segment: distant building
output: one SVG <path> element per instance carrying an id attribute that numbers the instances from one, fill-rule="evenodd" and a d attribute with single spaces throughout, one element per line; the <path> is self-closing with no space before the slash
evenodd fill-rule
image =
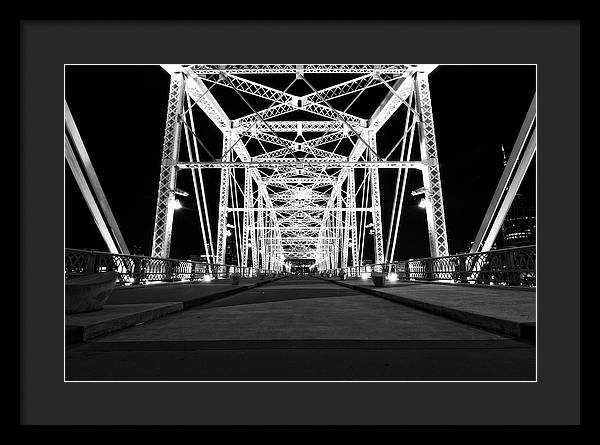
<path id="1" fill-rule="evenodd" d="M 514 199 L 510 209 L 507 213 L 502 226 L 503 243 L 504 247 L 516 247 L 536 244 L 536 226 L 535 207 L 530 204 L 524 195 L 518 193 Z"/>

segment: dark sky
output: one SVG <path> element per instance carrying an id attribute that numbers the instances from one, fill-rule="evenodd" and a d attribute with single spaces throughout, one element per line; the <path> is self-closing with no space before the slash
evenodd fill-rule
<path id="1" fill-rule="evenodd" d="M 65 67 L 65 96 L 104 191 L 131 253 L 150 254 L 170 76 L 160 66 L 105 66 L 83 65 Z M 509 156 L 535 90 L 535 66 L 462 66 L 444 65 L 429 75 L 445 207 L 450 253 L 465 252 L 475 236 L 503 170 L 501 143 Z M 107 250 L 68 167 L 65 163 L 65 247 Z M 419 172 L 412 170 L 408 177 L 407 190 L 395 259 L 429 257 L 425 212 L 416 205 L 420 198 L 411 196 L 410 191 L 423 186 Z M 184 170 L 178 176 L 178 187 L 192 192 L 188 198 L 180 198 L 185 208 L 175 212 L 171 257 L 185 259 L 191 254 L 204 254 L 190 173 Z M 194 113 L 198 135 L 217 157 L 221 153 L 220 132 L 202 112 Z M 387 235 L 395 184 L 395 172 L 389 169 L 381 169 L 383 232 Z M 403 130 L 403 113 L 398 111 L 378 133 L 378 148 L 384 152 L 396 143 Z M 233 92 L 212 90 L 220 102 L 232 106 L 225 109 L 232 119 L 252 112 Z M 211 221 L 216 221 L 219 173 L 217 169 L 209 169 L 205 174 Z M 354 105 L 350 112 L 366 118 L 386 91 L 375 90 Z M 535 205 L 535 157 L 520 191 Z M 267 79 L 283 89 L 290 82 L 289 78 Z M 306 76 L 319 89 L 329 79 Z M 257 109 L 269 105 L 252 99 Z M 366 258 L 374 256 L 369 243 Z M 306 92 L 291 90 L 294 95 Z"/>

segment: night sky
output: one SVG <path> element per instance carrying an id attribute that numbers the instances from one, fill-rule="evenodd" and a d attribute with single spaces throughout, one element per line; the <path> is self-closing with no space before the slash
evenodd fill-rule
<path id="1" fill-rule="evenodd" d="M 65 67 L 65 96 L 114 215 L 131 253 L 150 254 L 170 76 L 159 66 L 105 66 L 83 65 Z M 502 143 L 509 156 L 536 87 L 536 67 L 529 65 L 489 66 L 462 66 L 444 65 L 430 73 L 430 84 L 445 207 L 450 253 L 466 252 L 475 236 L 503 170 Z M 65 247 L 72 248 L 107 250 L 69 168 L 65 162 Z M 417 206 L 420 197 L 409 193 L 423 185 L 418 171 L 409 174 L 395 260 L 429 256 L 425 211 Z M 178 197 L 185 208 L 175 212 L 171 257 L 185 259 L 191 255 L 204 253 L 190 172 L 183 170 L 178 177 L 178 187 L 191 192 L 189 197 Z M 221 133 L 203 113 L 194 113 L 198 135 L 217 158 L 221 154 Z M 380 169 L 384 235 L 388 232 L 396 175 L 391 169 Z M 378 149 L 385 152 L 394 145 L 403 131 L 403 115 L 399 110 L 378 133 Z M 204 172 L 214 240 L 218 200 L 219 169 L 209 169 Z M 212 91 L 220 102 L 232 106 L 224 108 L 231 119 L 252 112 L 232 91 Z M 386 92 L 377 86 L 374 92 L 348 111 L 366 118 Z M 535 156 L 520 190 L 531 204 L 535 204 Z M 283 90 L 293 76 L 279 79 L 265 79 Z M 328 80 L 306 75 L 318 89 Z M 258 109 L 269 105 L 254 97 L 253 103 Z M 373 257 L 372 244 L 367 244 L 365 258 Z M 187 150 L 183 142 L 181 149 L 186 160 Z M 290 114 L 279 119 L 294 119 Z M 297 95 L 306 91 L 291 91 Z"/>

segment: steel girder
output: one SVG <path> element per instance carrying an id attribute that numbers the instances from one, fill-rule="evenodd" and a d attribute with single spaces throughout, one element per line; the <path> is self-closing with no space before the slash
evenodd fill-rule
<path id="1" fill-rule="evenodd" d="M 417 71 L 416 78 L 416 92 L 417 104 L 420 115 L 418 126 L 420 141 L 421 160 L 427 160 L 427 168 L 422 170 L 425 195 L 431 257 L 436 257 L 449 255 L 442 191 L 440 172 L 434 126 L 428 75 Z"/>
<path id="2" fill-rule="evenodd" d="M 179 155 L 181 128 L 180 116 L 182 112 L 185 87 L 183 73 L 179 72 L 171 74 L 171 79 L 168 102 L 166 123 L 164 139 L 156 210 L 152 249 L 152 256 L 165 258 L 169 257 L 171 240 L 175 195 L 173 190 L 175 189 L 177 172 L 176 165 Z"/>
<path id="3" fill-rule="evenodd" d="M 379 178 L 379 171 L 377 167 L 370 167 L 371 183 L 372 207 L 372 213 L 374 232 L 375 256 L 376 265 L 384 262 L 384 251 L 383 234 L 381 210 L 381 204 Z M 375 131 L 369 131 L 369 145 L 377 152 L 376 135 Z M 374 159 L 375 153 L 370 152 L 369 155 L 373 161 Z"/>
<path id="4" fill-rule="evenodd" d="M 189 65 L 189 68 L 198 75 L 217 74 L 224 72 L 235 74 L 295 74 L 299 72 L 306 74 L 370 74 L 376 71 L 380 73 L 397 74 L 403 74 L 409 67 L 417 65 L 373 65 L 327 64 L 315 64 L 301 65 L 289 64 L 269 65 L 251 64 L 249 65 Z"/>
<path id="5" fill-rule="evenodd" d="M 355 211 L 348 211 L 349 219 L 349 225 L 347 229 L 349 238 L 348 243 L 350 247 L 352 258 L 352 267 L 360 266 L 358 260 L 359 256 L 357 239 L 358 235 L 358 230 L 357 226 L 356 213 Z M 347 180 L 347 207 L 356 207 L 355 177 L 354 171 L 350 171 Z"/>
<path id="6" fill-rule="evenodd" d="M 295 99 L 285 103 L 281 103 L 257 112 L 257 114 L 252 113 L 234 120 L 232 124 L 235 127 L 244 127 L 252 126 L 256 120 L 257 116 L 263 121 L 267 121 L 276 117 L 296 111 L 305 111 L 324 118 L 332 120 L 338 120 L 338 115 L 332 109 L 319 103 L 312 102 L 307 100 L 303 101 L 299 99 Z M 367 126 L 367 120 L 351 114 L 341 111 L 336 112 L 343 117 L 346 123 L 354 128 Z"/>
<path id="7" fill-rule="evenodd" d="M 182 169 L 203 168 L 235 168 L 239 169 L 266 168 L 280 170 L 293 168 L 302 170 L 307 168 L 330 169 L 339 169 L 390 168 L 396 169 L 405 168 L 410 168 L 426 170 L 429 164 L 419 161 L 392 161 L 388 162 L 375 160 L 373 154 L 369 152 L 371 159 L 367 161 L 350 161 L 340 160 L 322 157 L 320 158 L 304 158 L 300 160 L 293 158 L 260 158 L 265 160 L 257 160 L 248 162 L 234 161 L 179 162 L 176 166 Z"/>
<path id="8" fill-rule="evenodd" d="M 261 122 L 246 122 L 240 125 L 240 122 L 232 121 L 232 128 L 236 130 L 241 134 L 252 133 L 253 130 L 259 132 L 267 132 L 271 131 L 287 133 L 295 133 L 299 135 L 306 133 L 319 133 L 343 131 L 346 126 L 341 121 L 271 121 L 268 126 Z M 360 127 L 356 127 L 358 130 Z"/>
<path id="9" fill-rule="evenodd" d="M 226 234 L 227 230 L 228 204 L 229 199 L 230 167 L 225 167 L 221 168 L 221 174 L 219 196 L 219 205 L 217 225 L 217 240 L 216 263 L 219 264 L 225 264 L 225 259 L 227 235 Z M 231 157 L 231 131 L 226 131 L 223 136 L 222 158 L 228 161 Z"/>

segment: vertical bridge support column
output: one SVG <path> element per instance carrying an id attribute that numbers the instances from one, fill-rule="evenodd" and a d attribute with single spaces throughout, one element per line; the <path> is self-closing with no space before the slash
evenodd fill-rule
<path id="1" fill-rule="evenodd" d="M 342 202 L 341 189 L 340 193 L 337 199 L 335 225 L 335 244 L 334 255 L 335 263 L 334 268 L 339 268 L 343 267 L 340 258 L 341 251 L 344 245 L 342 231 L 343 231 L 342 214 Z"/>
<path id="2" fill-rule="evenodd" d="M 168 258 L 170 253 L 170 249 L 174 208 L 173 204 L 175 197 L 173 190 L 176 185 L 177 170 L 176 165 L 178 160 L 181 131 L 180 117 L 182 112 L 185 87 L 183 73 L 173 73 L 171 77 L 166 124 L 163 146 L 162 162 L 160 174 L 154 231 L 153 235 L 152 256 Z"/>
<path id="3" fill-rule="evenodd" d="M 241 263 L 242 267 L 247 267 L 248 263 L 248 249 L 251 244 L 251 239 L 250 232 L 251 228 L 250 221 L 250 214 L 253 212 L 249 209 L 253 207 L 251 175 L 247 168 L 244 173 L 244 208 L 243 217 L 242 240 L 242 254 Z"/>
<path id="4" fill-rule="evenodd" d="M 379 172 L 377 167 L 371 167 L 370 171 L 371 175 L 372 212 L 373 218 L 374 239 L 375 255 L 375 264 L 382 264 L 384 261 L 384 254 L 382 221 L 379 176 Z M 368 131 L 368 142 L 370 147 L 377 153 L 376 135 L 376 131 Z M 368 157 L 372 161 L 378 161 L 374 153 L 370 152 Z"/>
<path id="5" fill-rule="evenodd" d="M 258 243 L 260 243 L 258 250 L 259 254 L 258 257 L 258 261 L 256 266 L 253 267 L 263 269 L 265 268 L 265 231 L 264 227 L 266 227 L 265 215 L 263 209 L 264 208 L 263 201 L 263 197 L 259 195 L 257 200 L 258 220 L 257 225 L 259 226 L 258 233 Z"/>
<path id="6" fill-rule="evenodd" d="M 449 255 L 446 229 L 440 172 L 438 160 L 429 85 L 427 73 L 417 72 L 416 77 L 416 89 L 417 107 L 420 116 L 418 126 L 419 131 L 421 159 L 426 165 L 423 171 L 423 180 L 425 191 L 426 209 L 431 257 L 445 256 Z"/>
<path id="7" fill-rule="evenodd" d="M 225 264 L 225 259 L 227 236 L 227 226 L 228 210 L 227 210 L 229 194 L 229 167 L 222 167 L 221 172 L 219 206 L 217 229 L 217 241 L 216 264 Z M 223 136 L 222 162 L 229 162 L 231 157 L 231 152 L 230 147 L 232 143 L 230 131 L 224 131 Z"/>
<path id="8" fill-rule="evenodd" d="M 251 256 L 252 260 L 252 267 L 257 268 L 259 264 L 259 254 L 257 241 L 256 230 L 256 223 L 255 212 L 253 209 L 249 214 L 250 241 Z M 254 209 L 259 198 L 255 199 L 252 193 L 252 185 L 250 188 L 251 195 L 250 198 L 251 205 Z"/>
<path id="9" fill-rule="evenodd" d="M 348 267 L 348 250 L 349 246 L 350 226 L 350 212 L 347 210 L 345 210 L 344 215 L 344 221 L 342 233 L 342 244 L 341 259 L 341 263 L 340 267 L 344 269 Z M 346 189 L 346 201 L 345 199 L 346 208 L 349 207 L 349 197 Z"/>
<path id="10" fill-rule="evenodd" d="M 349 230 L 350 240 L 350 246 L 352 258 L 352 267 L 356 267 L 359 266 L 358 255 L 358 233 L 356 211 L 354 210 L 349 210 L 350 218 L 350 226 Z M 354 169 L 351 169 L 348 175 L 347 207 L 354 209 L 356 208 L 356 203 L 355 178 Z"/>

